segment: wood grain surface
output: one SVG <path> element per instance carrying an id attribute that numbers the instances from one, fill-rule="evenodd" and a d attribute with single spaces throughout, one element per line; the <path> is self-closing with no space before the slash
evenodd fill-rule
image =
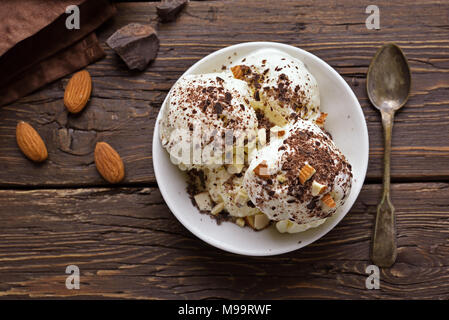
<path id="1" fill-rule="evenodd" d="M 191 1 L 174 23 L 157 24 L 155 3 L 134 3 L 118 4 L 118 14 L 97 32 L 107 54 L 105 58 L 87 68 L 93 79 L 92 99 L 79 115 L 69 115 L 63 104 L 64 89 L 70 76 L 55 82 L 13 104 L 0 108 L 0 298 L 178 298 L 183 299 L 230 298 L 258 299 L 317 298 L 367 299 L 374 298 L 406 298 L 449 299 L 449 3 L 445 1 L 376 1 L 381 13 L 381 30 L 366 30 L 366 5 L 351 1 L 273 1 Z M 366 184 L 352 210 L 338 226 L 319 241 L 298 251 L 276 257 L 250 258 L 230 254 L 209 246 L 195 237 L 178 222 L 166 206 L 158 190 L 152 166 L 151 143 L 155 121 L 160 106 L 171 86 L 187 68 L 204 56 L 220 48 L 245 41 L 276 41 L 300 47 L 322 58 L 341 74 L 354 91 L 363 108 L 370 135 L 370 159 Z M 374 217 L 381 188 L 383 141 L 379 114 L 369 103 L 365 90 L 365 77 L 370 60 L 380 45 L 393 41 L 403 48 L 412 69 L 413 90 L 409 102 L 397 115 L 393 135 L 392 163 L 393 199 L 397 214 L 398 240 L 398 261 L 392 268 L 381 270 L 381 290 L 365 290 L 365 282 Z M 157 58 L 144 72 L 131 72 L 104 42 L 114 31 L 130 22 L 149 23 L 157 27 L 162 44 Z M 106 141 L 120 153 L 126 165 L 126 178 L 120 186 L 110 189 L 96 171 L 93 156 L 94 145 L 99 141 Z M 46 141 L 50 158 L 44 163 L 36 165 L 23 157 L 15 142 L 15 126 L 20 119 L 31 123 Z M 65 267 L 74 263 L 81 268 L 81 290 L 66 290 L 65 285 Z"/>
<path id="2" fill-rule="evenodd" d="M 393 185 L 392 194 L 397 211 L 398 237 L 398 260 L 392 268 L 381 270 L 381 290 L 369 290 L 365 288 L 366 268 L 369 264 L 369 245 L 376 207 L 380 192 L 380 185 L 366 185 L 351 212 L 335 229 L 315 243 L 295 252 L 273 257 L 245 257 L 227 253 L 203 243 L 184 228 L 169 211 L 156 188 L 110 188 L 52 190 L 0 191 L 0 210 L 3 222 L 0 237 L 0 296 L 37 297 L 162 298 L 196 299 L 215 298 L 277 299 L 298 298 L 422 298 L 449 299 L 449 183 L 405 183 Z M 74 263 L 81 269 L 81 290 L 66 290 L 65 285 L 65 267 Z"/>
<path id="3" fill-rule="evenodd" d="M 185 70 L 200 58 L 222 47 L 246 41 L 277 41 L 300 47 L 324 59 L 342 75 L 357 95 L 366 117 L 370 136 L 370 156 L 368 180 L 379 183 L 381 176 L 383 144 L 379 114 L 368 102 L 365 90 L 365 76 L 370 60 L 379 46 L 385 42 L 394 41 L 402 47 L 410 62 L 413 79 L 413 89 L 411 97 L 405 108 L 397 114 L 393 140 L 392 176 L 394 181 L 401 181 L 449 179 L 449 94 L 449 27 L 448 16 L 449 4 L 436 1 L 418 1 L 411 5 L 395 2 L 378 2 L 381 12 L 381 30 L 367 30 L 365 26 L 365 6 L 348 1 L 274 1 L 203 1 L 191 2 L 176 22 L 157 26 L 162 46 L 155 62 L 144 72 L 130 72 L 114 53 L 104 45 L 108 57 L 88 67 L 93 79 L 92 99 L 81 115 L 69 115 L 65 109 L 62 100 L 68 77 L 13 104 L 0 109 L 0 185 L 5 186 L 27 186 L 34 185 L 65 186 L 100 185 L 104 183 L 95 170 L 93 160 L 93 147 L 97 141 L 106 140 L 123 156 L 128 172 L 125 183 L 155 183 L 151 157 L 151 138 L 158 109 L 170 87 Z M 46 139 L 49 151 L 49 161 L 40 166 L 34 166 L 22 157 L 15 144 L 14 129 L 18 120 L 30 121 Z M 118 4 L 119 14 L 100 30 L 98 36 L 102 42 L 118 28 L 130 22 L 136 22 L 156 24 L 155 3 Z"/>

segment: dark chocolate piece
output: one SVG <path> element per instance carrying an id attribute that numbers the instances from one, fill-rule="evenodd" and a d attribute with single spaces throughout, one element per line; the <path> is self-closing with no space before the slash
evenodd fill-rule
<path id="1" fill-rule="evenodd" d="M 220 115 L 222 113 L 223 109 L 222 105 L 218 102 L 214 105 L 214 110 L 216 114 Z"/>
<path id="2" fill-rule="evenodd" d="M 144 70 L 150 61 L 156 58 L 159 48 L 159 40 L 156 31 L 151 26 L 135 23 L 131 23 L 118 30 L 107 39 L 106 43 L 110 47 L 118 54 L 130 69 Z"/>
<path id="3" fill-rule="evenodd" d="M 163 0 L 161 3 L 156 6 L 157 12 L 157 14 L 162 22 L 170 22 L 175 20 L 179 12 L 184 8 L 187 3 L 187 0 Z"/>

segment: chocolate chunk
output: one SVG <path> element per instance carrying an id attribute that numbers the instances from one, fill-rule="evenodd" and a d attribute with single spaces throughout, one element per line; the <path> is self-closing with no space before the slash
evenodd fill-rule
<path id="1" fill-rule="evenodd" d="M 307 209 L 312 210 L 316 207 L 317 198 L 316 200 L 315 198 L 313 199 L 312 200 L 307 206 Z"/>
<path id="2" fill-rule="evenodd" d="M 164 22 L 170 22 L 175 20 L 179 12 L 184 8 L 187 3 L 187 0 L 164 0 L 159 4 L 158 4 L 156 8 L 157 10 L 157 14 L 161 21 Z"/>
<path id="3" fill-rule="evenodd" d="M 159 40 L 156 31 L 151 26 L 135 23 L 131 23 L 118 30 L 107 39 L 106 43 L 110 47 L 118 54 L 130 69 L 144 70 L 150 61 L 156 58 L 159 48 Z"/>
<path id="4" fill-rule="evenodd" d="M 223 109 L 222 105 L 218 102 L 214 105 L 214 110 L 216 114 L 220 115 L 222 113 Z"/>
<path id="5" fill-rule="evenodd" d="M 225 100 L 229 103 L 231 102 L 232 98 L 232 94 L 228 92 L 226 92 L 225 95 Z"/>

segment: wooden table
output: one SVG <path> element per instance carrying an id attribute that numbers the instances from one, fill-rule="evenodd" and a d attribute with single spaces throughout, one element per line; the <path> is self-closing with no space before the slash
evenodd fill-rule
<path id="1" fill-rule="evenodd" d="M 449 4 L 445 1 L 375 1 L 380 8 L 381 30 L 369 30 L 365 27 L 366 5 L 353 1 L 252 1 L 192 1 L 176 22 L 158 25 L 161 46 L 157 59 L 145 72 L 130 72 L 114 53 L 104 45 L 108 57 L 88 67 L 93 79 L 93 90 L 90 105 L 79 115 L 69 115 L 63 105 L 63 95 L 68 76 L 0 110 L 0 296 L 8 298 L 37 298 L 46 297 L 191 299 L 218 298 L 274 299 L 303 298 L 420 298 L 449 299 Z M 158 190 L 152 165 L 151 142 L 155 120 L 161 103 L 174 82 L 192 64 L 209 53 L 226 46 L 247 41 L 277 41 L 300 47 L 325 60 L 343 76 L 358 97 L 367 121 L 370 138 L 370 161 L 365 185 L 354 207 L 340 224 L 322 239 L 303 249 L 276 257 L 249 258 L 223 252 L 200 241 L 180 224 L 166 206 Z M 379 114 L 369 103 L 365 90 L 365 75 L 371 58 L 379 46 L 392 40 L 403 48 L 412 69 L 413 89 L 409 102 L 397 115 L 394 131 L 392 158 L 392 198 L 397 214 L 398 256 L 396 264 L 391 268 L 381 270 L 381 290 L 366 290 L 365 285 L 373 223 L 381 188 L 383 141 Z M 108 141 L 123 157 L 127 172 L 126 179 L 120 186 L 112 187 L 104 182 L 95 169 L 92 150 L 98 140 Z M 35 165 L 23 157 L 15 143 L 15 127 L 18 120 L 30 121 L 48 142 L 49 158 L 43 165 Z M 102 42 L 118 28 L 130 22 L 156 23 L 155 3 L 118 4 L 118 14 L 97 32 Z M 65 268 L 73 263 L 81 269 L 81 290 L 67 290 Z"/>

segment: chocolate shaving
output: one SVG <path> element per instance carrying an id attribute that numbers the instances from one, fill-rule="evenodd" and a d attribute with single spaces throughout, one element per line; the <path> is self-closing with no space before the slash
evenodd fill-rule
<path id="1" fill-rule="evenodd" d="M 223 109 L 222 105 L 218 102 L 216 104 L 215 102 L 214 108 L 214 112 L 219 115 L 221 115 L 223 110 Z"/>
<path id="2" fill-rule="evenodd" d="M 225 95 L 225 99 L 227 103 L 230 103 L 232 100 L 232 94 L 228 92 L 226 92 Z"/>

